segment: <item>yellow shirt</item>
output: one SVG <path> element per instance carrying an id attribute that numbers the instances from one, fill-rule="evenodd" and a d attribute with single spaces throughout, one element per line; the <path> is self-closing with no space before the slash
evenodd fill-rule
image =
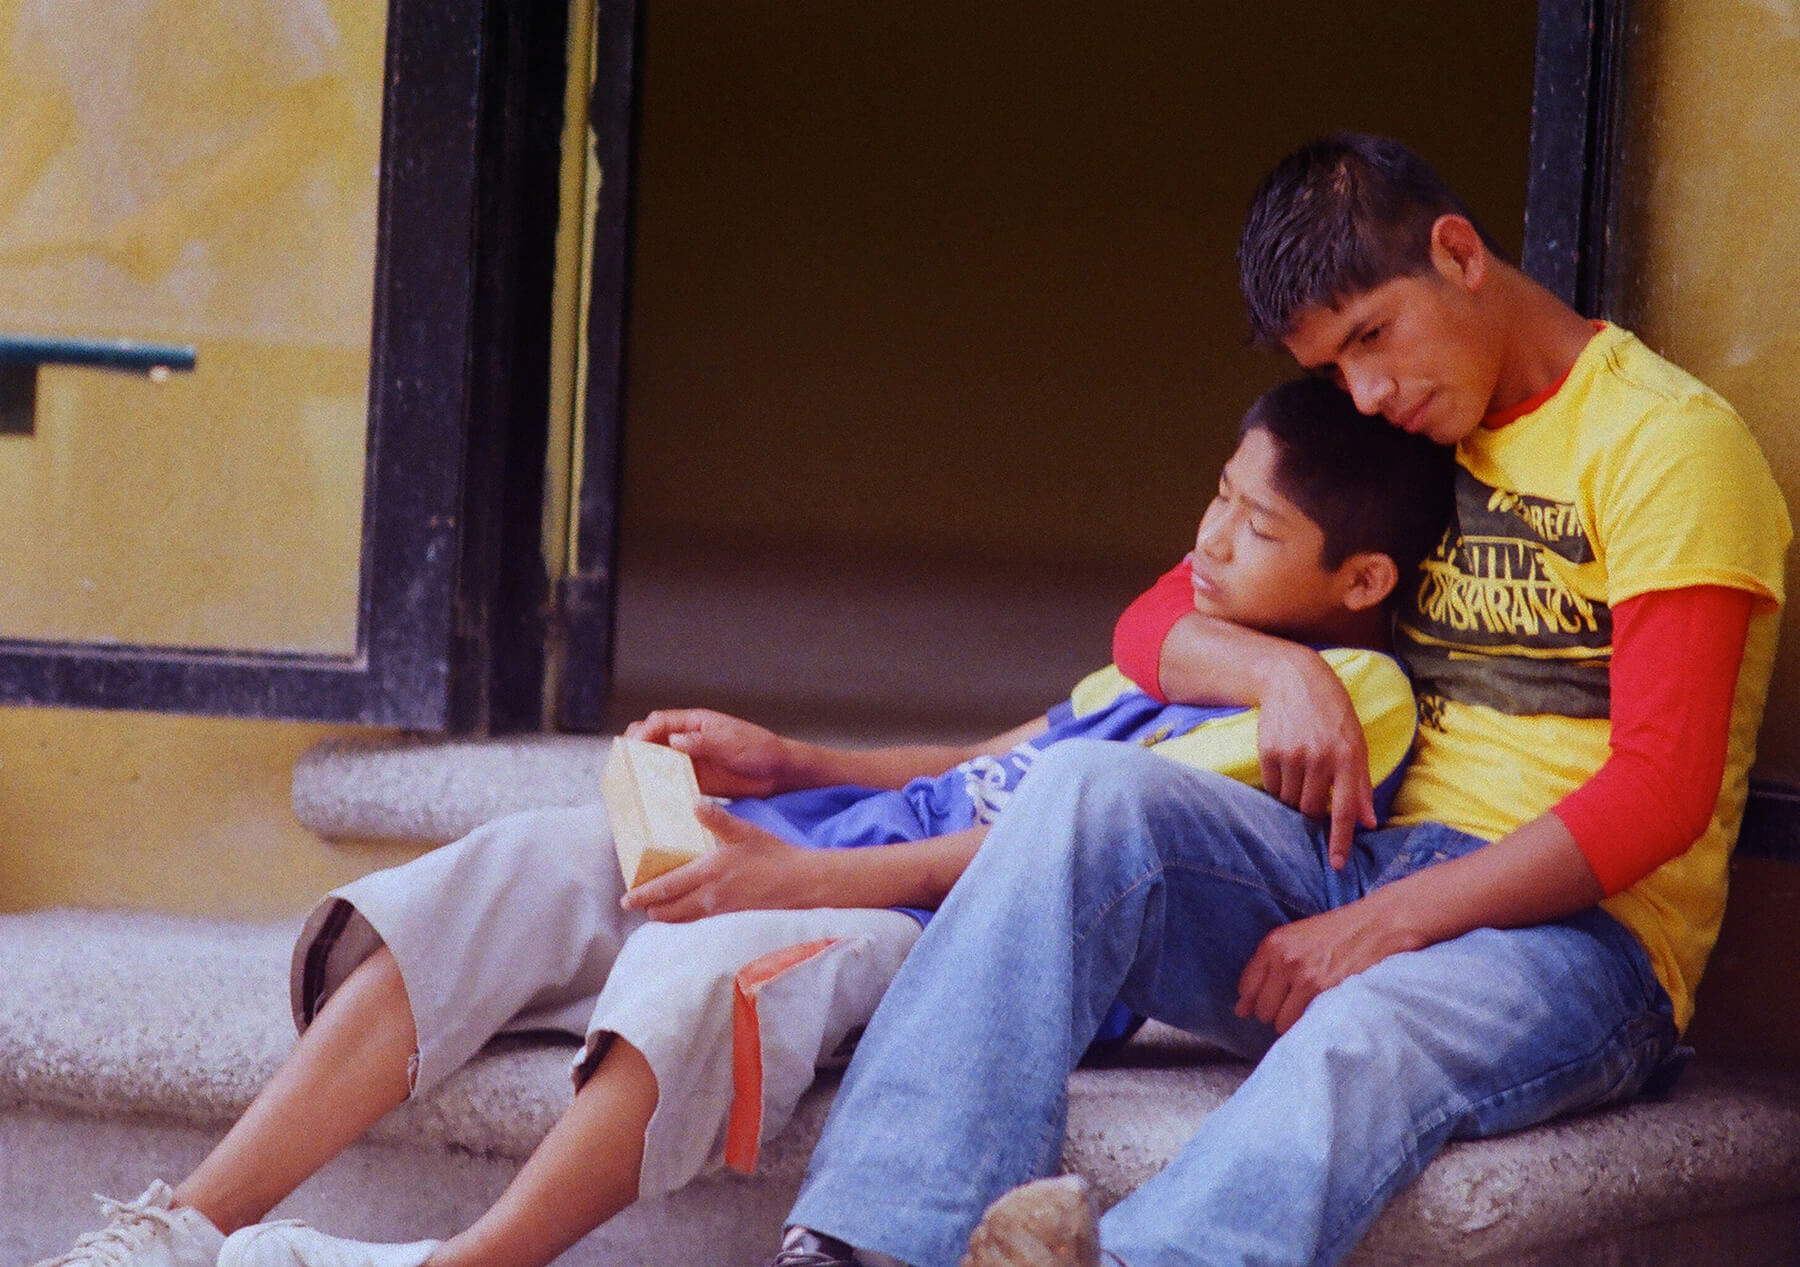
<path id="1" fill-rule="evenodd" d="M 1413 763 L 1396 800 L 1393 822 L 1439 821 L 1492 841 L 1543 813 L 1595 773 L 1609 755 L 1611 607 L 1642 593 L 1704 585 L 1737 588 L 1758 596 L 1735 694 L 1725 773 L 1709 827 L 1686 852 L 1602 904 L 1643 942 L 1682 1028 L 1693 1014 L 1693 994 L 1723 918 L 1729 856 L 1739 825 L 1774 654 L 1790 525 L 1783 498 L 1755 441 L 1727 402 L 1625 332 L 1609 324 L 1587 344 L 1560 390 L 1536 410 L 1499 429 L 1481 428 L 1458 445 L 1456 521 L 1423 570 L 1414 602 L 1403 613 L 1398 646 L 1418 688 L 1421 726 Z"/>
<path id="2" fill-rule="evenodd" d="M 1363 730 L 1369 759 L 1371 783 L 1379 799 L 1384 785 L 1401 772 L 1413 745 L 1416 728 L 1416 709 L 1411 682 L 1396 660 L 1381 652 L 1357 648 L 1339 647 L 1322 650 L 1322 657 L 1344 685 Z M 1256 708 L 1223 706 L 1212 709 L 1213 717 L 1177 735 L 1157 734 L 1142 741 L 1155 752 L 1185 765 L 1222 774 L 1261 790 L 1262 784 L 1257 735 L 1260 713 Z M 1069 700 L 1073 715 L 1080 718 L 1100 712 L 1137 687 L 1114 664 L 1088 675 L 1074 689 Z"/>

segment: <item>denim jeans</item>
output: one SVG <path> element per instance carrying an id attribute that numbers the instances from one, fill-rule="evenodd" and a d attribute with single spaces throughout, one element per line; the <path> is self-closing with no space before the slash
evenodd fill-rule
<path id="1" fill-rule="evenodd" d="M 1057 1171 L 1065 1136 L 1067 1075 L 1114 999 L 1260 1063 L 1169 1166 L 1101 1219 L 1101 1244 L 1129 1266 L 1334 1263 L 1347 1254 L 1389 1201 L 1449 1140 L 1504 1132 L 1635 1093 L 1670 1056 L 1676 1041 L 1669 1002 L 1635 937 L 1597 908 L 1553 924 L 1512 931 L 1482 930 L 1385 960 L 1318 996 L 1285 1035 L 1234 1014 L 1239 974 L 1272 927 L 1347 903 L 1385 883 L 1484 844 L 1438 824 L 1360 833 L 1346 868 L 1329 867 L 1322 828 L 1260 792 L 1126 745 L 1072 741 L 1047 751 L 911 954 L 874 1017 L 842 1087 L 789 1220 L 920 1267 L 956 1267 L 985 1204 L 1016 1184 Z"/>

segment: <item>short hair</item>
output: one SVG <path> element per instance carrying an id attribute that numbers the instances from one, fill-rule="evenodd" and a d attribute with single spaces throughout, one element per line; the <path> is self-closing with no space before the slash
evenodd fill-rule
<path id="1" fill-rule="evenodd" d="M 1277 450 L 1275 478 L 1276 489 L 1321 529 L 1324 539 L 1321 564 L 1335 570 L 1352 554 L 1371 550 L 1390 556 L 1405 579 L 1442 540 L 1453 506 L 1454 451 L 1357 411 L 1348 395 L 1322 378 L 1308 377 L 1285 383 L 1261 395 L 1243 416 L 1238 435 L 1261 429 L 1269 435 Z"/>
<path id="2" fill-rule="evenodd" d="M 1399 277 L 1420 275 L 1430 271 L 1430 228 L 1441 215 L 1454 214 L 1470 220 L 1490 253 L 1511 259 L 1422 157 L 1397 140 L 1360 133 L 1338 132 L 1306 144 L 1283 159 L 1264 178 L 1252 200 L 1238 248 L 1239 274 L 1254 343 L 1267 346 L 1285 339 L 1302 309 L 1318 306 L 1337 308 L 1344 300 Z"/>

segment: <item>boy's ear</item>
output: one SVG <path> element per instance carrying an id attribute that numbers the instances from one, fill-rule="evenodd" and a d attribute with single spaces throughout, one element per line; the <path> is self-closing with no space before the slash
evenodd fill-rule
<path id="1" fill-rule="evenodd" d="M 1365 551 L 1353 554 L 1345 559 L 1338 571 L 1345 584 L 1340 597 L 1346 609 L 1356 612 L 1372 609 L 1387 599 L 1394 591 L 1399 581 L 1399 571 L 1392 557 L 1383 552 Z"/>
<path id="2" fill-rule="evenodd" d="M 1480 287 L 1487 271 L 1488 255 L 1479 233 L 1471 221 L 1461 215 L 1448 214 L 1437 217 L 1430 231 L 1430 252 L 1433 264 L 1441 276 L 1473 291 Z"/>

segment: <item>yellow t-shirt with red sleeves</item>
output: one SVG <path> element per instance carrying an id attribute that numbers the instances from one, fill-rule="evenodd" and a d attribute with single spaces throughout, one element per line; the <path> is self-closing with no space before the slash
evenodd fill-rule
<path id="1" fill-rule="evenodd" d="M 1601 905 L 1641 940 L 1684 1028 L 1693 1013 L 1693 995 L 1723 918 L 1729 856 L 1739 825 L 1775 650 L 1790 525 L 1785 504 L 1761 451 L 1740 418 L 1720 397 L 1616 326 L 1604 325 L 1587 345 L 1559 390 L 1536 409 L 1497 429 L 1479 428 L 1458 445 L 1456 516 L 1442 544 L 1423 567 L 1415 598 L 1402 612 L 1397 648 L 1415 679 L 1421 723 L 1414 761 L 1395 801 L 1394 823 L 1437 821 L 1492 841 L 1543 813 L 1596 772 L 1609 756 L 1612 606 L 1640 594 L 1696 586 L 1726 586 L 1757 596 L 1734 698 L 1725 772 L 1708 829 L 1687 851 Z"/>

